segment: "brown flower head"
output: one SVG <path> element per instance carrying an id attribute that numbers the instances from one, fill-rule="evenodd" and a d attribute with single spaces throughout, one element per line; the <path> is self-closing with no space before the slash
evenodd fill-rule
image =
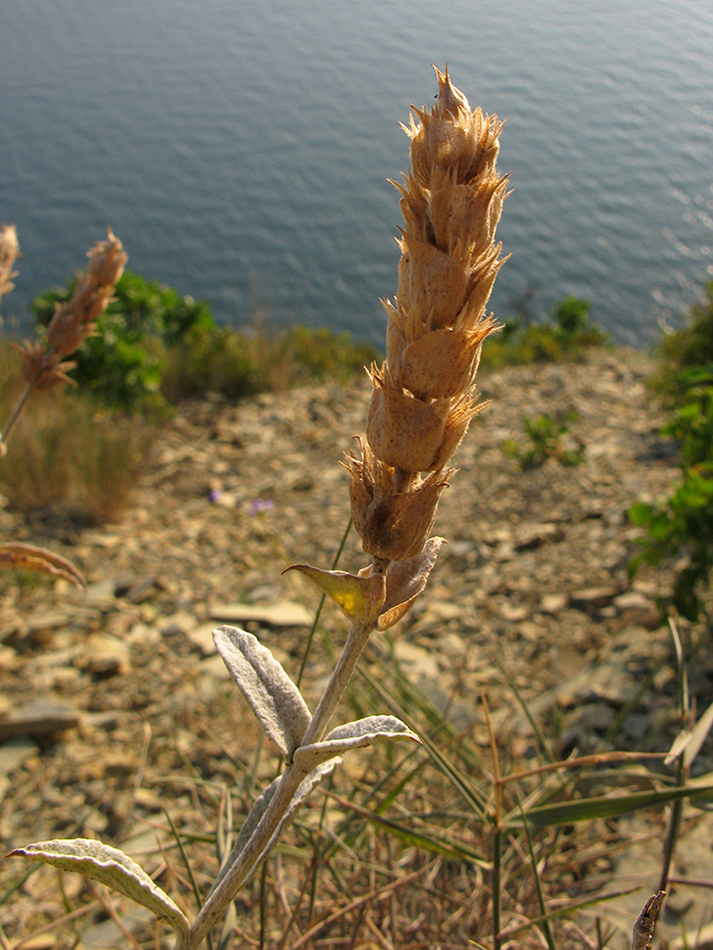
<path id="1" fill-rule="evenodd" d="M 390 561 L 413 557 L 422 549 L 433 524 L 438 498 L 453 472 L 446 467 L 474 417 L 485 407 L 476 400 L 475 381 L 483 341 L 498 325 L 484 310 L 502 261 L 495 234 L 506 192 L 506 179 L 495 172 L 501 125 L 496 117 L 471 110 L 465 95 L 452 85 L 447 71 L 436 70 L 440 92 L 432 109 L 415 109 L 407 133 L 411 139 L 411 169 L 399 186 L 404 225 L 401 232 L 398 295 L 384 304 L 388 316 L 387 357 L 383 364 L 369 369 L 374 388 L 368 414 L 366 440 L 360 440 L 361 457 L 349 453 L 345 463 L 351 477 L 352 516 L 367 553 Z"/>

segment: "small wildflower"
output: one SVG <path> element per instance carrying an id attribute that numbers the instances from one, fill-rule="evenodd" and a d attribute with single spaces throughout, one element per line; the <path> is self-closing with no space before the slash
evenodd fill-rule
<path id="1" fill-rule="evenodd" d="M 251 505 L 251 514 L 255 516 L 263 512 L 268 511 L 274 508 L 274 501 L 267 499 L 254 499 Z"/>

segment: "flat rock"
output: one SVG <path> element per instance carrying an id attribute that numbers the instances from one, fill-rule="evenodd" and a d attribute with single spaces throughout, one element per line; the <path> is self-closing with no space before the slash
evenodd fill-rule
<path id="1" fill-rule="evenodd" d="M 559 524 L 545 523 L 543 524 L 529 525 L 519 532 L 515 546 L 515 550 L 519 552 L 529 550 L 535 549 L 546 543 L 561 540 L 564 535 L 563 527 Z"/>
<path id="2" fill-rule="evenodd" d="M 609 605 L 617 596 L 619 592 L 616 588 L 610 587 L 595 587 L 579 590 L 573 593 L 570 598 L 570 602 L 573 607 L 586 611 L 600 609 Z"/>
<path id="3" fill-rule="evenodd" d="M 80 716 L 75 710 L 65 704 L 50 700 L 37 700 L 29 703 L 16 712 L 0 721 L 0 741 L 20 737 L 39 737 L 48 736 L 78 726 L 80 722 Z"/>
<path id="4" fill-rule="evenodd" d="M 26 737 L 20 737 L 10 740 L 0 747 L 0 775 L 7 776 L 20 766 L 24 761 L 37 753 L 38 749 L 37 743 Z"/>
<path id="5" fill-rule="evenodd" d="M 120 639 L 106 634 L 92 634 L 86 640 L 74 658 L 74 664 L 79 669 L 97 676 L 109 676 L 127 673 L 131 668 L 130 648 Z"/>
<path id="6" fill-rule="evenodd" d="M 626 592 L 614 598 L 613 603 L 618 610 L 623 612 L 629 610 L 651 610 L 655 605 L 653 601 L 641 592 L 636 590 Z"/>
<path id="7" fill-rule="evenodd" d="M 288 601 L 280 601 L 272 604 L 251 605 L 238 603 L 212 606 L 210 610 L 210 615 L 213 620 L 226 623 L 237 623 L 253 621 L 276 627 L 311 626 L 315 615 L 299 603 Z"/>
<path id="8" fill-rule="evenodd" d="M 197 648 L 204 657 L 208 657 L 213 655 L 217 652 L 213 638 L 213 632 L 216 628 L 216 622 L 203 624 L 190 628 L 186 634 L 191 643 Z"/>
<path id="9" fill-rule="evenodd" d="M 567 607 L 569 599 L 565 594 L 560 593 L 544 594 L 540 601 L 540 611 L 548 614 L 555 615 L 559 613 Z"/>

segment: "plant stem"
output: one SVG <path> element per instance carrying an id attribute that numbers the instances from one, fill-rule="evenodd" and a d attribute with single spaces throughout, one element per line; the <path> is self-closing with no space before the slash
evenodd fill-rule
<path id="1" fill-rule="evenodd" d="M 30 382 L 26 387 L 7 422 L 4 430 L 0 436 L 0 444 L 5 444 L 15 426 L 20 414 L 32 391 L 33 386 Z"/>
<path id="2" fill-rule="evenodd" d="M 266 853 L 271 840 L 289 807 L 300 784 L 307 775 L 291 764 L 285 769 L 275 793 L 252 836 L 219 885 L 204 904 L 185 938 L 179 938 L 175 950 L 195 950 L 220 917 Z M 318 742 L 324 737 L 330 720 L 343 695 L 370 635 L 375 626 L 375 621 L 352 624 L 341 655 L 301 742 L 302 746 Z"/>

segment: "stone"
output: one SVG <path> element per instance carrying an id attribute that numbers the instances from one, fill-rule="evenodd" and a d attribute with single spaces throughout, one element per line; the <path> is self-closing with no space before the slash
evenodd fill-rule
<path id="1" fill-rule="evenodd" d="M 237 604 L 215 605 L 210 608 L 210 615 L 212 619 L 222 623 L 237 624 L 252 621 L 276 627 L 311 626 L 314 620 L 314 613 L 308 610 L 300 604 L 289 601 L 282 601 L 271 604 Z"/>
<path id="2" fill-rule="evenodd" d="M 160 632 L 164 637 L 181 636 L 187 636 L 192 629 L 196 626 L 196 619 L 194 615 L 186 611 L 179 611 L 169 617 L 159 625 Z"/>
<path id="3" fill-rule="evenodd" d="M 86 591 L 86 602 L 101 609 L 107 609 L 114 605 L 115 601 L 115 581 L 111 578 L 106 578 L 99 581 L 89 584 Z"/>
<path id="4" fill-rule="evenodd" d="M 558 593 L 544 594 L 541 598 L 539 608 L 541 612 L 554 615 L 557 615 L 567 607 L 569 600 L 566 594 Z"/>
<path id="5" fill-rule="evenodd" d="M 527 525 L 524 530 L 518 532 L 518 538 L 514 549 L 519 552 L 536 549 L 545 543 L 559 541 L 565 535 L 562 526 L 558 524 L 548 523 L 543 524 Z"/>
<path id="6" fill-rule="evenodd" d="M 35 700 L 0 721 L 0 741 L 13 738 L 50 736 L 79 725 L 80 717 L 76 711 L 66 704 L 50 700 Z"/>
<path id="7" fill-rule="evenodd" d="M 0 775 L 5 776 L 9 775 L 25 761 L 33 756 L 37 754 L 39 747 L 35 741 L 26 737 L 20 737 L 12 739 L 0 746 Z"/>
<path id="8" fill-rule="evenodd" d="M 130 650 L 124 642 L 115 637 L 104 634 L 92 634 L 86 640 L 74 658 L 74 664 L 78 669 L 96 676 L 104 677 L 127 673 L 131 668 Z"/>
<path id="9" fill-rule="evenodd" d="M 425 649 L 404 640 L 400 640 L 394 646 L 394 652 L 397 660 L 406 674 L 417 682 L 421 677 L 432 676 L 437 667 L 434 651 Z"/>
<path id="10" fill-rule="evenodd" d="M 639 591 L 633 590 L 624 593 L 614 598 L 613 605 L 621 612 L 629 610 L 649 610 L 655 607 L 654 602 Z"/>
<path id="11" fill-rule="evenodd" d="M 570 602 L 571 606 L 584 611 L 588 611 L 600 609 L 608 606 L 614 599 L 618 593 L 617 589 L 612 587 L 594 587 L 580 590 L 573 593 L 570 598 Z"/>
<path id="12" fill-rule="evenodd" d="M 9 846 L 103 827 L 124 846 L 137 777 L 141 791 L 137 828 L 146 833 L 143 859 L 152 873 L 161 865 L 155 844 L 164 820 L 147 823 L 157 795 L 178 805 L 178 828 L 206 828 L 199 805 L 181 781 L 165 784 L 167 774 L 179 776 L 180 758 L 196 765 L 203 780 L 221 788 L 235 780 L 233 757 L 250 763 L 261 733 L 212 644 L 212 628 L 223 621 L 251 628 L 295 677 L 314 613 L 319 597 L 296 572 L 279 573 L 292 562 L 331 567 L 349 517 L 348 478 L 337 462 L 364 424 L 369 396 L 368 378 L 343 387 L 326 384 L 238 402 L 196 400 L 181 406 L 162 429 L 122 523 L 100 532 L 83 530 L 71 545 L 55 539 L 46 545 L 78 562 L 93 583 L 90 598 L 66 585 L 48 584 L 21 592 L 7 582 L 0 595 L 0 636 L 9 652 L 0 652 L 0 690 L 17 710 L 38 697 L 62 699 L 81 726 L 60 738 L 39 734 L 39 749 L 7 778 L 0 816 L 0 836 Z M 613 357 L 594 351 L 582 365 L 558 364 L 556 387 L 543 380 L 543 366 L 507 368 L 478 380 L 492 403 L 473 423 L 453 462 L 459 470 L 442 496 L 433 532 L 447 539 L 426 590 L 405 619 L 383 635 L 385 660 L 393 644 L 405 672 L 438 708 L 463 725 L 476 757 L 491 761 L 479 697 L 485 689 L 496 732 L 516 757 L 539 748 L 530 722 L 501 672 L 507 670 L 548 742 L 557 720 L 570 741 L 602 751 L 612 722 L 616 749 L 638 748 L 641 736 L 665 752 L 676 733 L 676 675 L 672 672 L 670 632 L 650 628 L 654 613 L 627 596 L 637 591 L 651 603 L 671 588 L 672 566 L 643 567 L 632 583 L 626 569 L 639 530 L 624 522 L 627 509 L 638 498 L 665 498 L 680 475 L 673 461 L 636 461 L 664 419 L 641 385 L 649 364 L 644 355 L 613 351 Z M 568 469 L 557 462 L 522 473 L 500 448 L 504 438 L 522 439 L 522 414 L 567 412 L 574 407 L 581 413 L 570 429 L 587 451 L 586 464 Z M 330 648 L 338 655 L 348 627 L 341 613 L 327 603 L 300 687 L 313 710 L 331 669 Z M 109 635 L 130 648 L 131 674 L 103 677 L 72 665 L 89 635 Z M 689 681 L 700 710 L 708 706 L 711 676 L 700 655 Z M 369 563 L 353 530 L 347 538 L 338 567 L 355 572 Z M 646 844 L 633 869 L 651 868 L 651 847 L 659 851 L 658 812 L 646 814 Z M 29 529 L 17 514 L 3 509 L 0 516 L 4 537 L 25 539 Z M 24 635 L 33 619 L 55 613 L 65 617 L 33 639 Z M 364 661 L 388 689 L 390 676 L 368 647 Z M 9 921 L 26 919 L 20 890 L 8 898 Z M 687 872 L 710 879 L 704 856 L 692 852 Z M 710 739 L 696 759 L 696 768 L 713 770 Z M 236 501 L 233 509 L 209 502 L 209 486 Z M 272 779 L 276 762 L 263 756 L 255 774 Z M 17 869 L 0 867 L 0 893 L 6 893 Z M 30 935 L 16 926 L 6 937 L 13 947 Z M 99 947 L 126 942 L 117 933 L 99 938 Z M 606 588 L 602 606 L 581 591 Z M 236 609 L 210 619 L 208 604 Z M 281 617 L 270 610 L 283 601 L 292 606 Z M 580 594 L 579 609 L 569 609 L 572 591 Z M 350 715 L 344 702 L 333 724 Z M 364 712 L 388 713 L 385 702 Z"/>
<path id="13" fill-rule="evenodd" d="M 194 626 L 187 631 L 188 638 L 204 657 L 209 657 L 216 653 L 216 649 L 213 637 L 213 632 L 218 625 L 215 621 L 211 623 Z"/>

